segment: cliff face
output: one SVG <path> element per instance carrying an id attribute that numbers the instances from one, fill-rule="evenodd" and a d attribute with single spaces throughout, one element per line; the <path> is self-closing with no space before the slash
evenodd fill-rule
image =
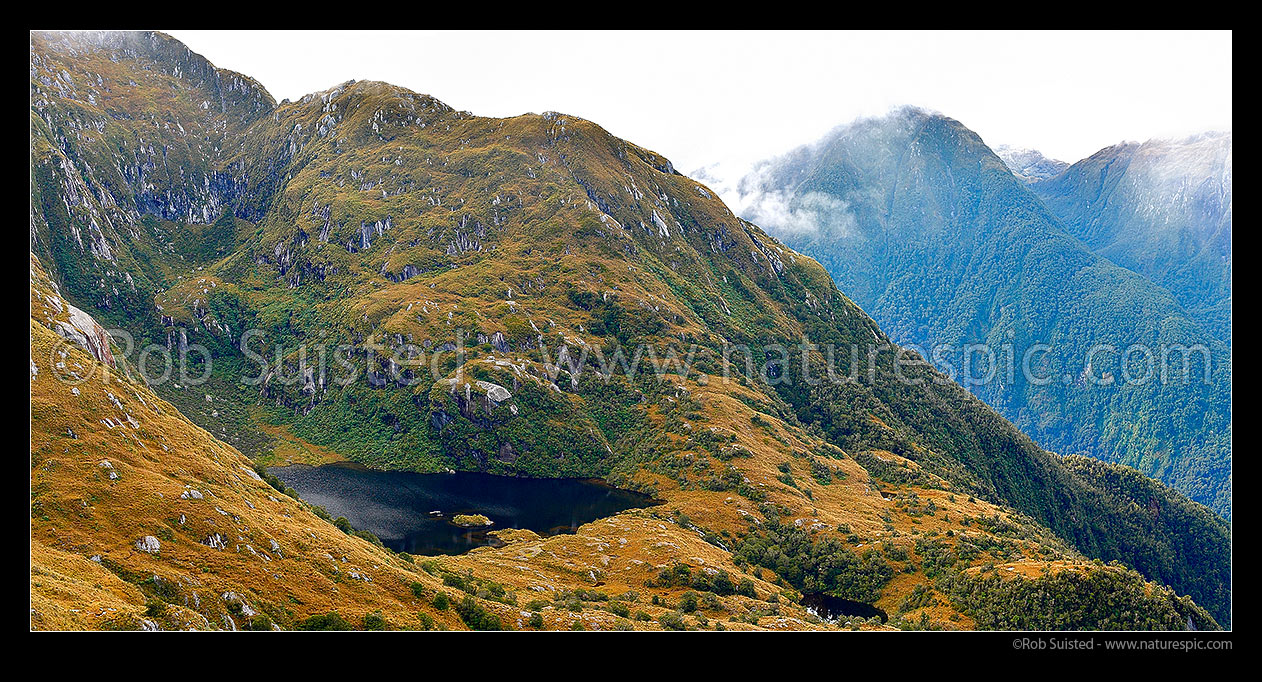
<path id="1" fill-rule="evenodd" d="M 32 250 L 53 269 L 69 295 L 113 313 L 119 319 L 149 308 L 152 295 L 165 276 L 162 260 L 188 258 L 175 247 L 181 240 L 176 223 L 210 224 L 237 200 L 244 173 L 231 159 L 242 151 L 244 129 L 275 108 L 270 95 L 252 79 L 217 68 L 173 39 L 158 33 L 31 33 L 32 212 L 30 225 Z"/>

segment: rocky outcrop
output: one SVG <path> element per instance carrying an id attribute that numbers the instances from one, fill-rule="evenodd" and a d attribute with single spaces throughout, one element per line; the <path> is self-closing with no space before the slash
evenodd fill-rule
<path id="1" fill-rule="evenodd" d="M 518 415 L 518 407 L 511 403 L 512 393 L 503 386 L 482 380 L 464 381 L 454 378 L 440 380 L 437 385 L 448 387 L 447 394 L 452 400 L 460 415 L 482 428 L 492 428 L 499 420 L 494 417 L 495 409 L 508 402 L 510 416 Z M 431 422 L 437 429 L 441 430 L 454 419 L 454 415 L 448 414 L 445 407 L 440 404 L 431 415 Z"/>
<path id="2" fill-rule="evenodd" d="M 69 315 L 68 321 L 57 321 L 53 323 L 53 330 L 66 339 L 74 343 L 90 353 L 95 359 L 113 368 L 117 367 L 116 361 L 110 349 L 110 334 L 88 314 L 72 305 L 66 304 Z"/>
<path id="3" fill-rule="evenodd" d="M 111 349 L 111 335 L 91 315 L 64 300 L 59 289 L 45 271 L 40 260 L 31 252 L 30 257 L 30 276 L 32 317 L 38 319 L 60 336 L 86 351 L 98 361 L 114 370 L 118 365 Z"/>

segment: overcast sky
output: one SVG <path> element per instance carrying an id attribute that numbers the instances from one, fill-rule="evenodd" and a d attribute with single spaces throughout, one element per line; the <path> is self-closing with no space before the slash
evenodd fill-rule
<path id="1" fill-rule="evenodd" d="M 489 117 L 553 110 L 591 119 L 611 132 L 669 157 L 683 173 L 717 162 L 730 172 L 818 138 L 835 126 L 908 103 L 939 111 L 977 131 L 988 144 L 1034 147 L 1053 157 L 1073 162 L 1115 142 L 1232 129 L 1232 37 L 1230 33 L 999 33 L 455 32 L 227 32 L 171 30 L 171 34 L 218 65 L 256 78 L 278 99 L 294 99 L 350 79 L 386 81 L 437 97 L 453 107 Z"/>

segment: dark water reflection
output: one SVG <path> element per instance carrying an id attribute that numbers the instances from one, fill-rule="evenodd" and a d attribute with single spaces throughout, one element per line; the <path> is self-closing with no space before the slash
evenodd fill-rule
<path id="1" fill-rule="evenodd" d="M 356 465 L 341 463 L 316 467 L 296 465 L 271 469 L 286 485 L 295 488 L 305 501 L 324 507 L 334 517 L 345 516 L 356 529 L 372 531 L 389 548 L 414 554 L 458 554 L 491 543 L 487 531 L 509 528 L 529 529 L 543 535 L 575 531 L 579 525 L 629 509 L 650 506 L 654 502 L 646 496 L 610 487 L 599 481 L 571 479 L 529 479 L 473 473 L 433 474 L 375 471 Z M 495 523 L 487 528 L 471 529 L 454 526 L 449 520 L 456 514 L 483 514 Z M 442 512 L 438 518 L 430 514 L 435 511 Z"/>
<path id="2" fill-rule="evenodd" d="M 809 611 L 827 622 L 844 622 L 850 618 L 860 618 L 867 619 L 873 616 L 879 616 L 882 623 L 888 620 L 886 612 L 870 604 L 844 599 L 821 593 L 804 594 L 801 603 Z"/>

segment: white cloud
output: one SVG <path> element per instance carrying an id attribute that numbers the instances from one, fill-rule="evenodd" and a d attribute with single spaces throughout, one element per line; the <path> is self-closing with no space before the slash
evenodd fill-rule
<path id="1" fill-rule="evenodd" d="M 809 192 L 796 198 L 782 190 L 768 191 L 757 190 L 741 196 L 739 215 L 778 236 L 789 237 L 825 234 L 832 238 L 851 238 L 858 235 L 856 219 L 850 209 L 848 202 L 819 192 Z"/>
<path id="2" fill-rule="evenodd" d="M 915 104 L 943 112 L 977 131 L 989 144 L 1005 143 L 1038 149 L 1050 157 L 1073 161 L 1120 140 L 1185 135 L 1212 129 L 1232 129 L 1232 34 L 1228 32 L 804 32 L 322 32 L 300 31 L 236 32 L 170 31 L 217 64 L 256 77 L 279 99 L 293 99 L 352 78 L 382 80 L 435 96 L 454 107 L 493 117 L 554 110 L 594 120 L 615 134 L 667 156 L 681 169 L 719 162 L 737 169 L 820 137 L 835 126 L 903 104 Z"/>

